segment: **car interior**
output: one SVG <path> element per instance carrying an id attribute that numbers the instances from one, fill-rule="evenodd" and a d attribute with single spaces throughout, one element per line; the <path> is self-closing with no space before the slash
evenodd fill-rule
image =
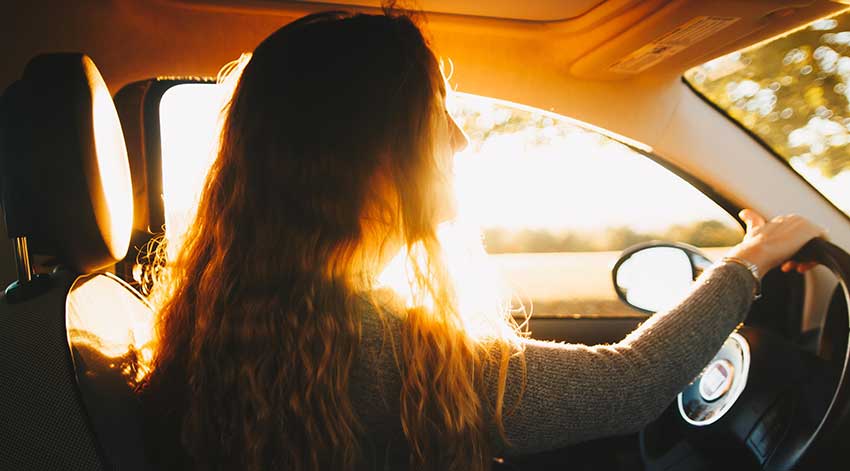
<path id="1" fill-rule="evenodd" d="M 850 3 L 836 0 L 534 0 L 526 2 L 422 0 L 411 5 L 430 42 L 448 70 L 473 142 L 484 109 L 510 107 L 573 137 L 592 133 L 629 157 L 617 164 L 600 164 L 598 173 L 611 181 L 606 195 L 624 214 L 647 215 L 623 202 L 697 214 L 708 203 L 733 231 L 726 243 L 699 242 L 698 235 L 627 238 L 585 250 L 563 237 L 553 249 L 518 249 L 518 239 L 500 244 L 494 232 L 485 232 L 492 254 L 518 278 L 537 270 L 567 271 L 575 259 L 554 269 L 546 253 L 593 252 L 608 301 L 580 310 L 565 301 L 531 294 L 537 307 L 527 320 L 533 338 L 590 344 L 615 343 L 670 300 L 642 302 L 639 291 L 653 272 L 665 271 L 656 288 L 675 298 L 673 270 L 684 269 L 683 290 L 743 231 L 738 211 L 750 207 L 767 216 L 798 213 L 828 230 L 828 240 L 814 239 L 798 255 L 822 265 L 804 274 L 769 272 L 746 320 L 703 373 L 681 393 L 662 416 L 636 434 L 602 439 L 532 456 L 496 459 L 494 469 L 694 470 L 699 469 L 843 469 L 850 461 L 842 447 L 849 433 L 850 393 L 846 384 L 850 325 L 847 282 L 850 278 L 850 218 L 845 204 L 808 179 L 747 121 L 715 102 L 687 76 L 698 67 L 799 31 L 812 31 L 815 20 L 839 17 Z M 148 469 L 134 384 L 144 376 L 154 314 L 144 276 L 151 244 L 176 225 L 169 186 L 204 177 L 199 163 L 173 164 L 203 154 L 179 145 L 199 147 L 211 139 L 197 122 L 215 119 L 217 76 L 223 66 L 253 49 L 268 33 L 306 14 L 330 9 L 380 12 L 379 0 L 83 0 L 72 2 L 40 0 L 7 6 L 0 34 L 5 53 L 0 73 L 0 194 L 9 249 L 0 254 L 0 357 L 0 469 Z M 701 198 L 679 200 L 632 168 L 631 158 L 652 166 Z M 527 204 L 550 208 L 589 205 L 555 192 L 546 198 L 529 188 Z M 168 107 L 191 94 L 179 127 Z M 545 179 L 550 187 L 580 185 L 564 174 Z M 567 218 L 547 208 L 541 218 Z M 833 144 L 847 156 L 847 141 Z M 486 144 L 475 148 L 486 157 Z"/>

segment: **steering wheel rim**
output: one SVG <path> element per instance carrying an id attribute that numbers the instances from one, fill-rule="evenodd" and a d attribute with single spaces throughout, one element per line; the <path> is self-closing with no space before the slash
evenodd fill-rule
<path id="1" fill-rule="evenodd" d="M 702 425 L 695 425 L 684 417 L 685 411 L 677 407 L 682 395 L 663 416 L 640 432 L 641 454 L 647 470 L 689 469 L 698 453 L 720 449 L 734 458 L 749 459 L 755 469 L 786 470 L 813 465 L 835 449 L 837 432 L 848 423 L 850 415 L 850 387 L 847 382 L 850 347 L 847 330 L 850 325 L 850 254 L 828 241 L 818 238 L 810 241 L 795 255 L 794 260 L 815 261 L 831 270 L 838 279 L 847 309 L 838 326 L 825 322 L 822 335 L 840 339 L 842 344 L 835 350 L 841 353 L 840 368 L 765 330 L 746 326 L 733 335 L 744 337 L 750 357 L 749 376 L 744 372 L 746 384 L 743 391 L 723 417 Z M 659 437 L 666 434 L 667 443 L 658 451 Z M 685 389 L 694 388 L 702 381 L 700 377 Z M 672 435 L 678 434 L 675 440 L 667 440 Z"/>

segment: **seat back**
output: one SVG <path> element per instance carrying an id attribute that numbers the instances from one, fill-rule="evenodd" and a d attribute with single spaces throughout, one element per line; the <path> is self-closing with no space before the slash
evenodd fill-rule
<path id="1" fill-rule="evenodd" d="M 76 276 L 68 271 L 60 271 L 50 277 L 50 288 L 38 296 L 13 304 L 0 300 L 0 402 L 0 469 L 9 470 L 39 469 L 72 470 L 101 470 L 106 469 L 79 395 L 69 352 L 64 315 L 66 295 Z"/>
<path id="2" fill-rule="evenodd" d="M 139 403 L 134 389 L 146 372 L 144 359 L 149 357 L 153 312 L 145 300 L 130 286 L 110 273 L 100 273 L 78 277 L 71 286 L 66 299 L 66 329 L 77 386 L 85 409 L 104 457 L 116 470 L 139 470 L 148 469 L 144 452 Z"/>
<path id="3" fill-rule="evenodd" d="M 8 234 L 14 242 L 19 278 L 0 298 L 0 469 L 55 469 L 59 470 L 148 469 L 142 446 L 138 405 L 133 389 L 141 345 L 150 335 L 151 309 L 133 289 L 104 270 L 126 255 L 132 223 L 132 192 L 126 150 L 117 114 L 106 86 L 91 59 L 81 54 L 49 54 L 36 57 L 28 64 L 21 79 L 11 85 L 0 99 L 0 191 Z M 53 269 L 48 273 L 34 274 L 31 254 L 41 256 Z"/>

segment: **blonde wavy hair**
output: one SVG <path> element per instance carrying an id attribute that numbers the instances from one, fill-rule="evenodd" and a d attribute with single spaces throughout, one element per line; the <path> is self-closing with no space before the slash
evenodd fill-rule
<path id="1" fill-rule="evenodd" d="M 393 348 L 401 376 L 400 419 L 409 446 L 411 469 L 485 470 L 491 466 L 487 419 L 494 420 L 501 434 L 508 361 L 517 348 L 516 326 L 502 303 L 490 313 L 493 329 L 471 336 L 436 228 L 448 184 L 446 171 L 435 158 L 434 133 L 445 85 L 438 63 L 415 23 L 405 15 L 355 15 L 334 12 L 311 15 L 288 24 L 267 38 L 228 77 L 239 77 L 224 118 L 220 146 L 200 197 L 199 206 L 175 260 L 169 261 L 157 286 L 160 296 L 152 370 L 140 388 L 160 467 L 206 469 L 354 469 L 362 455 L 358 445 L 363 430 L 347 390 L 361 335 L 361 323 L 353 300 L 376 285 L 375 274 L 362 268 L 380 264 L 378 255 L 395 244 L 404 248 L 411 298 Z M 491 405 L 483 393 L 485 371 L 497 364 L 497 400 Z M 179 459 L 168 448 L 168 443 L 180 443 Z"/>

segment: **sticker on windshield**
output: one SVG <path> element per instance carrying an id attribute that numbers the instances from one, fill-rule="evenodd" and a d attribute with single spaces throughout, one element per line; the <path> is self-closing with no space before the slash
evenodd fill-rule
<path id="1" fill-rule="evenodd" d="M 738 21 L 738 17 L 699 16 L 692 19 L 635 51 L 613 64 L 609 69 L 614 72 L 632 74 L 638 73 L 680 52 L 688 47 L 713 35 Z"/>

